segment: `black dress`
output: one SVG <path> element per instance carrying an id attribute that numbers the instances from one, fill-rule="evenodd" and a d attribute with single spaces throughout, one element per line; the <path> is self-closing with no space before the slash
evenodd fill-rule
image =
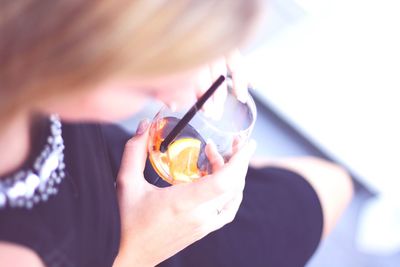
<path id="1" fill-rule="evenodd" d="M 117 174 L 125 142 L 130 136 L 119 127 L 112 125 L 84 124 L 63 124 L 63 135 L 65 146 L 66 177 L 60 185 L 58 194 L 49 198 L 47 202 L 36 204 L 31 210 L 16 208 L 0 209 L 0 240 L 16 243 L 27 247 L 35 251 L 47 266 L 96 267 L 111 266 L 118 252 L 120 237 L 120 220 L 114 181 Z M 159 265 L 163 267 L 184 267 L 203 266 L 207 267 L 264 266 L 303 266 L 314 252 L 320 240 L 322 229 L 322 214 L 321 207 L 315 192 L 303 178 L 296 174 L 283 169 L 271 168 L 259 170 L 249 168 L 243 203 L 234 222 L 207 236 Z M 35 140 L 30 159 L 26 162 L 27 167 L 45 141 L 47 132 L 44 125 L 40 135 Z M 145 175 L 150 182 L 161 182 L 150 168 L 146 168 Z"/>

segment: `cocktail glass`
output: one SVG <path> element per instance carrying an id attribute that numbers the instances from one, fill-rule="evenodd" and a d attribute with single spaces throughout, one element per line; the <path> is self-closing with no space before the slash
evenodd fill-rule
<path id="1" fill-rule="evenodd" d="M 150 140 L 148 145 L 149 157 L 151 163 L 154 169 L 162 179 L 171 184 L 175 184 L 195 181 L 202 177 L 207 175 L 212 172 L 211 164 L 205 152 L 205 148 L 208 142 L 214 142 L 218 152 L 223 158 L 226 163 L 233 154 L 233 148 L 236 142 L 243 143 L 248 139 L 254 126 L 256 118 L 256 107 L 254 101 L 250 95 L 245 103 L 238 100 L 232 90 L 228 90 L 224 103 L 221 103 L 222 115 L 212 116 L 200 109 L 191 120 L 169 145 L 165 152 L 161 152 L 160 147 L 162 142 L 185 114 L 189 107 L 174 111 L 170 110 L 167 106 L 162 107 L 153 119 L 150 128 Z"/>

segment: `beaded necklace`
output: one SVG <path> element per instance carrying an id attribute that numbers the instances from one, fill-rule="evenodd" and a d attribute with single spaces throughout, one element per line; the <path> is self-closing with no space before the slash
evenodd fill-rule
<path id="1" fill-rule="evenodd" d="M 49 119 L 50 121 L 50 134 L 44 147 L 40 154 L 34 161 L 32 168 L 19 171 L 10 176 L 0 180 L 0 209 L 4 208 L 7 206 L 31 209 L 37 203 L 46 201 L 50 196 L 58 193 L 57 185 L 64 179 L 65 175 L 64 152 L 64 143 L 62 135 L 61 123 L 57 115 L 51 115 Z"/>

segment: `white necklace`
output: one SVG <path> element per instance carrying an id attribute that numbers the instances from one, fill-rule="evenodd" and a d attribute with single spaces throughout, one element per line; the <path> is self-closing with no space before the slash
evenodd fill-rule
<path id="1" fill-rule="evenodd" d="M 63 154 L 64 144 L 62 135 L 61 123 L 57 115 L 50 115 L 50 136 L 47 138 L 47 142 L 39 155 L 35 160 L 32 169 L 22 170 L 4 179 L 0 179 L 0 209 L 8 206 L 12 207 L 31 208 L 37 203 L 47 201 L 50 195 L 55 195 L 58 191 L 56 185 L 61 183 L 65 176 L 64 152 Z"/>

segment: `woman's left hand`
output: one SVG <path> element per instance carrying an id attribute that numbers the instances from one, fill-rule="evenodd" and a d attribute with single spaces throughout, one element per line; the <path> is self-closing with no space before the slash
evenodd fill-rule
<path id="1" fill-rule="evenodd" d="M 248 77 L 241 53 L 237 50 L 236 50 L 227 56 L 219 59 L 207 65 L 198 72 L 196 87 L 195 87 L 197 98 L 201 96 L 220 75 L 224 75 L 225 77 L 230 76 L 225 83 L 223 83 L 208 101 L 204 104 L 203 109 L 206 115 L 219 118 L 222 114 L 222 109 L 228 90 L 228 83 L 231 83 L 230 86 L 234 94 L 237 96 L 238 100 L 244 103 L 247 101 L 248 93 L 248 84 L 249 86 Z"/>

